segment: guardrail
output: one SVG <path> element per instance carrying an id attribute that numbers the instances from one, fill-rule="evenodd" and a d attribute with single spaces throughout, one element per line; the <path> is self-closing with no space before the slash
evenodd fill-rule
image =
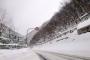
<path id="1" fill-rule="evenodd" d="M 15 44 L 0 44 L 0 49 L 18 49 L 26 47 L 27 46 Z"/>

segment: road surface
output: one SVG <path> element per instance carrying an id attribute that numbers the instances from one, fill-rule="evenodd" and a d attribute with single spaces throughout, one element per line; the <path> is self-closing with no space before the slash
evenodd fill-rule
<path id="1" fill-rule="evenodd" d="M 37 55 L 29 48 L 24 48 L 20 49 L 13 49 L 15 50 L 7 49 L 0 49 L 0 60 L 39 60 L 41 59 L 37 56 L 39 55 Z"/>
<path id="2" fill-rule="evenodd" d="M 25 48 L 21 49 L 17 49 L 13 50 L 5 49 L 0 49 L 0 60 L 90 60 L 90 57 L 82 57 L 71 55 L 62 54 L 53 52 L 42 51 L 38 50 L 33 50 L 29 48 Z"/>
<path id="3" fill-rule="evenodd" d="M 84 57 L 71 55 L 63 54 L 53 52 L 41 51 L 35 51 L 37 54 L 41 59 L 42 60 L 90 60 L 90 57 Z"/>

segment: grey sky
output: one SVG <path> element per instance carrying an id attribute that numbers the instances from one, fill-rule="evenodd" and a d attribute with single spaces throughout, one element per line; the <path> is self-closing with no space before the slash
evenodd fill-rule
<path id="1" fill-rule="evenodd" d="M 11 17 L 14 23 L 16 30 L 17 31 L 22 34 L 24 34 L 22 35 L 26 34 L 26 30 L 29 28 L 33 28 L 37 26 L 41 26 L 39 25 L 44 24 L 42 23 L 50 19 L 53 15 L 53 14 L 59 10 L 59 7 L 61 7 L 60 3 L 62 2 L 63 4 L 63 0 L 0 0 L 0 7 L 6 9 L 9 14 Z"/>

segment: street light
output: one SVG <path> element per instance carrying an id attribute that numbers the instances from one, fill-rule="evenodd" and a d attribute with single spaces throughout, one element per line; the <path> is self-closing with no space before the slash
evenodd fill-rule
<path id="1" fill-rule="evenodd" d="M 30 45 L 29 44 L 28 39 L 28 34 L 31 29 L 35 29 L 33 28 L 28 28 L 26 34 L 26 40 L 25 38 L 26 42 L 26 46 Z"/>

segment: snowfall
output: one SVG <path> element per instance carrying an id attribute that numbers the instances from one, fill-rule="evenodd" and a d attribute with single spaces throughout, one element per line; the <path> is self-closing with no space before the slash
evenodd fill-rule
<path id="1" fill-rule="evenodd" d="M 33 49 L 29 48 L 16 49 L 12 50 L 6 49 L 0 49 L 0 60 L 40 60 L 39 57 L 39 56 L 34 52 L 38 50 L 39 51 L 47 51 L 60 53 L 64 54 L 73 55 L 85 57 L 89 57 L 90 59 L 90 32 L 84 33 L 80 35 L 77 34 L 77 30 L 76 29 L 73 33 L 69 33 L 65 35 L 64 35 L 61 37 L 53 40 L 47 43 L 40 45 L 36 45 L 38 46 L 33 47 Z M 84 27 L 86 23 L 87 26 L 86 21 L 85 24 L 84 23 L 79 25 L 82 27 L 83 27 L 84 24 Z M 67 37 L 68 37 L 67 39 L 63 39 Z"/>

